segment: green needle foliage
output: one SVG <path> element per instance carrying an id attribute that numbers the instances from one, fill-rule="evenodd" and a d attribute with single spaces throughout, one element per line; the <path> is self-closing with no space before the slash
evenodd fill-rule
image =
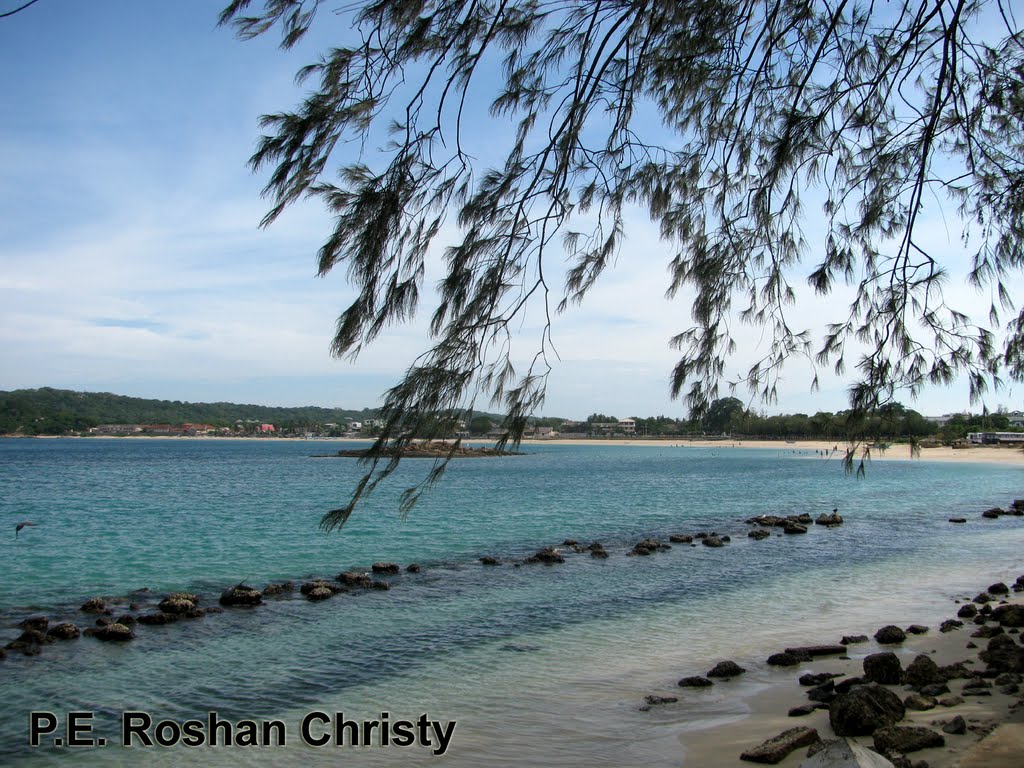
<path id="1" fill-rule="evenodd" d="M 1004 281 L 1021 267 L 1024 107 L 1022 40 L 1011 0 L 786 0 L 497 0 L 356 2 L 327 10 L 316 0 L 234 0 L 220 16 L 245 39 L 278 29 L 285 48 L 295 45 L 312 26 L 334 24 L 348 41 L 299 73 L 312 90 L 295 111 L 269 116 L 252 167 L 269 169 L 267 225 L 300 197 L 319 197 L 336 219 L 318 257 L 321 275 L 343 264 L 359 294 L 338 320 L 333 354 L 354 356 L 391 324 L 409 319 L 417 308 L 428 251 L 444 246 L 445 270 L 431 324 L 433 344 L 386 395 L 378 453 L 348 504 L 324 517 L 327 530 L 343 524 L 361 499 L 398 465 L 382 451 L 435 429 L 442 436 L 483 396 L 504 409 L 506 440 L 515 442 L 543 398 L 552 355 L 550 317 L 583 298 L 620 252 L 629 207 L 644 209 L 661 230 L 670 266 L 667 293 L 692 295 L 692 323 L 670 341 L 681 352 L 670 385 L 697 417 L 717 398 L 720 384 L 742 385 L 771 402 L 783 361 L 798 353 L 842 373 L 855 355 L 851 409 L 867 417 L 902 391 L 968 376 L 973 397 L 1024 372 L 1024 314 L 1016 315 Z M 964 246 L 974 258 L 970 281 L 993 295 L 991 316 L 980 324 L 944 301 L 943 265 L 922 243 L 920 221 L 943 204 L 963 223 Z M 817 339 L 786 317 L 807 266 L 812 289 L 827 295 L 838 285 L 855 286 L 855 297 Z M 516 126 L 497 161 L 480 165 L 467 149 L 469 115 L 480 102 Z M 764 328 L 769 352 L 736 381 L 724 379 L 736 319 Z M 544 315 L 544 329 L 525 368 L 511 364 L 512 332 L 534 306 Z M 823 242 L 804 239 L 808 197 L 822 205 Z M 442 461 L 422 485 L 407 491 L 403 511 L 445 468 Z M 437 243 L 444 224 L 458 228 L 455 238 Z"/>

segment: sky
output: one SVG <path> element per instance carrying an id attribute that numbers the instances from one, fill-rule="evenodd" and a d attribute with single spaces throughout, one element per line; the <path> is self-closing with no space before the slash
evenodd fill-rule
<path id="1" fill-rule="evenodd" d="M 270 204 L 260 196 L 266 177 L 246 166 L 257 141 L 259 116 L 293 107 L 301 96 L 293 74 L 350 31 L 338 17 L 323 12 L 310 38 L 291 52 L 278 50 L 276 35 L 243 43 L 215 22 L 221 3 L 198 0 L 151 4 L 128 0 L 42 0 L 0 24 L 0 207 L 0 390 L 51 387 L 185 401 L 226 401 L 288 406 L 372 407 L 429 342 L 422 316 L 409 325 L 390 329 L 355 361 L 333 359 L 328 352 L 336 318 L 355 296 L 342 271 L 316 277 L 316 251 L 331 229 L 330 217 L 313 201 L 293 207 L 266 230 L 258 227 Z M 555 319 L 553 335 L 558 353 L 542 415 L 583 418 L 594 411 L 616 416 L 685 415 L 686 405 L 669 397 L 669 377 L 677 356 L 667 341 L 690 324 L 685 296 L 671 302 L 664 297 L 671 251 L 643 215 L 630 216 L 627 239 L 616 262 L 582 305 Z M 810 392 L 813 373 L 808 361 L 794 360 L 785 368 L 777 404 L 749 403 L 771 414 L 844 409 L 850 382 L 821 370 L 820 391 Z M 990 299 L 963 285 L 963 257 L 955 222 L 927 221 L 931 244 L 953 264 L 949 290 L 959 305 L 984 316 Z M 825 300 L 814 296 L 797 278 L 798 301 L 790 317 L 796 325 L 820 329 L 824 316 L 851 298 L 841 291 Z M 903 401 L 929 416 L 971 409 L 964 381 Z M 740 347 L 730 372 L 744 371 L 761 343 L 758 329 L 735 328 Z M 1024 391 L 1019 387 L 992 395 L 985 405 L 1024 408 Z M 538 328 L 528 319 L 520 329 L 528 346 Z M 0 0 L 0 13 L 23 3 Z"/>

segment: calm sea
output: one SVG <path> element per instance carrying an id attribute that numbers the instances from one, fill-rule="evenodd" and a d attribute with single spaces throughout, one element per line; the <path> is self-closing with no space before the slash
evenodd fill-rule
<path id="1" fill-rule="evenodd" d="M 167 627 L 139 627 L 134 642 L 115 646 L 87 638 L 48 646 L 35 659 L 12 655 L 0 663 L 0 765 L 179 764 L 185 757 L 216 765 L 581 765 L 686 765 L 686 732 L 743 717 L 746 697 L 788 672 L 766 668 L 763 658 L 790 642 L 836 642 L 840 633 L 871 632 L 883 623 L 934 622 L 950 614 L 950 598 L 1023 571 L 1024 518 L 980 519 L 981 510 L 1024 496 L 1022 467 L 919 462 L 874 462 L 863 481 L 844 475 L 840 462 L 786 449 L 658 447 L 528 446 L 528 456 L 458 461 L 405 521 L 397 516 L 397 495 L 430 465 L 410 459 L 338 535 L 318 531 L 321 513 L 343 502 L 361 469 L 352 459 L 312 457 L 341 447 L 329 442 L 162 440 L 0 440 L 0 636 L 3 645 L 18 636 L 17 621 L 36 613 L 89 624 L 75 608 L 89 596 L 124 596 L 139 588 L 198 591 L 210 606 L 227 585 L 325 577 L 382 560 L 421 564 L 423 572 L 392 577 L 392 588 L 310 603 L 299 595 Z M 155 720 L 201 718 L 281 720 L 287 728 L 287 744 L 269 747 L 121 748 L 118 717 L 125 710 L 147 711 Z M 458 722 L 447 754 L 435 757 L 427 747 L 308 747 L 299 740 L 299 723 L 314 710 L 358 720 L 430 718 Z M 109 739 L 103 748 L 28 747 L 28 724 L 31 711 L 94 712 L 93 735 Z M 752 670 L 729 694 L 709 692 L 664 709 L 638 711 L 646 693 L 678 694 L 677 678 L 705 672 L 722 658 L 734 658 Z M 836 506 L 848 521 L 839 528 L 752 542 L 741 520 L 752 515 L 831 511 Z M 489 554 L 509 561 L 568 538 L 601 541 L 612 555 L 606 561 L 573 554 L 563 566 L 484 567 L 476 559 Z M 649 558 L 624 556 L 639 538 L 714 530 L 734 537 L 724 549 L 680 545 Z M 24 519 L 38 523 L 14 538 L 14 524 Z M 970 518 L 966 526 L 946 522 L 959 513 Z"/>

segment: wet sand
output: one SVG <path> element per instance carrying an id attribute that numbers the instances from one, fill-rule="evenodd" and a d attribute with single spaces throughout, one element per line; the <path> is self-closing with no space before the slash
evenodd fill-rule
<path id="1" fill-rule="evenodd" d="M 989 639 L 970 637 L 979 627 L 969 619 L 962 619 L 964 627 L 942 634 L 937 626 L 931 626 L 925 635 L 909 635 L 902 645 L 881 645 L 870 638 L 879 627 L 863 627 L 870 641 L 848 646 L 848 658 L 825 657 L 790 668 L 770 668 L 761 660 L 760 669 L 752 670 L 766 687 L 746 700 L 750 716 L 738 721 L 680 734 L 678 743 L 686 764 L 703 768 L 733 768 L 754 764 L 740 760 L 741 754 L 788 729 L 801 726 L 815 728 L 822 740 L 834 739 L 827 710 L 818 710 L 807 716 L 789 717 L 789 709 L 810 703 L 806 695 L 809 688 L 799 685 L 798 677 L 808 672 L 838 673 L 846 677 L 863 675 L 863 658 L 870 654 L 888 650 L 896 653 L 904 669 L 920 654 L 926 654 L 941 666 L 964 661 L 969 669 L 981 671 L 987 667 L 976 655 L 987 646 Z M 1024 765 L 1024 711 L 1024 693 L 1004 694 L 993 684 L 989 696 L 966 696 L 962 703 L 949 707 L 939 705 L 928 711 L 908 711 L 899 726 L 925 726 L 944 735 L 945 746 L 909 753 L 911 762 L 925 760 L 931 768 L 956 768 L 964 761 L 964 768 Z M 942 734 L 942 726 L 959 714 L 968 724 L 964 735 Z M 796 749 L 778 765 L 795 768 L 807 757 L 807 748 Z M 1009 749 L 1015 753 L 1019 762 L 1006 763 L 985 753 Z M 967 679 L 949 680 L 950 693 L 940 697 L 959 696 Z M 972 595 L 960 595 L 957 603 L 951 602 L 947 618 L 955 618 L 959 605 L 970 601 Z M 907 687 L 896 685 L 887 687 L 903 699 L 912 692 Z M 873 749 L 872 736 L 853 738 L 863 747 Z M 988 742 L 981 743 L 999 724 L 1010 723 Z M 838 637 L 812 638 L 812 643 L 836 643 Z M 679 689 L 681 696 L 700 696 L 691 689 Z M 1010 602 L 1022 603 L 1018 593 L 1006 599 Z M 907 607 L 908 625 L 913 621 L 913 608 Z M 716 686 L 730 686 L 733 682 L 716 682 Z M 1015 633 L 1010 636 L 1019 642 L 1021 635 Z M 783 649 L 766 649 L 766 655 Z"/>

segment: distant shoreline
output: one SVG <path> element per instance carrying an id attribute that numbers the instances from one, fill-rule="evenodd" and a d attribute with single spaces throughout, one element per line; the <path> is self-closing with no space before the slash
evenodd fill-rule
<path id="1" fill-rule="evenodd" d="M 845 452 L 845 441 L 811 440 L 785 441 L 734 439 L 691 439 L 679 437 L 664 438 L 526 438 L 520 445 L 669 447 L 676 448 L 712 448 L 725 450 L 735 448 L 773 449 L 785 453 L 810 453 L 809 458 L 826 458 L 819 452 L 830 452 L 829 460 L 841 460 Z M 1015 447 L 986 445 L 960 449 L 947 447 L 923 448 L 916 459 L 911 456 L 909 445 L 895 444 L 884 451 L 871 450 L 870 461 L 907 461 L 911 460 L 1000 464 L 1024 466 L 1024 450 Z M 113 435 L 69 436 L 46 435 L 28 436 L 3 435 L 6 439 L 146 440 L 253 441 L 366 443 L 374 438 L 313 437 L 307 438 L 252 436 L 217 436 Z M 494 444 L 492 440 L 470 438 L 463 443 Z"/>

